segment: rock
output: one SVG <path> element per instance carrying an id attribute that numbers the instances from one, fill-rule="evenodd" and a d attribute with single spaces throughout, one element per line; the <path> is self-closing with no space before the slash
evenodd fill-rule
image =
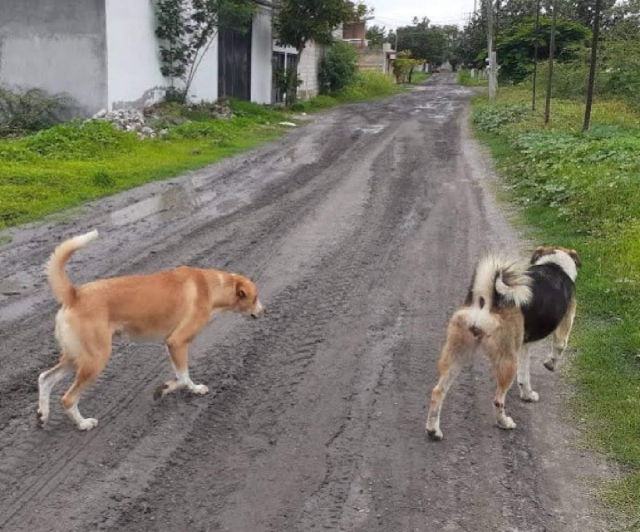
<path id="1" fill-rule="evenodd" d="M 99 111 L 93 116 L 93 119 L 99 119 L 105 117 L 107 113 L 107 109 L 103 109 Z"/>

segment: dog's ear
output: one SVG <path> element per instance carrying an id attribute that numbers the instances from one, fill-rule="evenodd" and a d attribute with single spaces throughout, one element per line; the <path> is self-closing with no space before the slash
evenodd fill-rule
<path id="1" fill-rule="evenodd" d="M 582 262 L 579 255 L 576 250 L 570 250 L 568 253 L 574 261 L 576 265 L 577 268 L 580 268 L 582 266 Z"/>
<path id="2" fill-rule="evenodd" d="M 247 297 L 247 290 L 242 281 L 238 281 L 236 285 L 236 293 L 238 297 L 238 298 L 243 299 Z"/>
<path id="3" fill-rule="evenodd" d="M 536 249 L 531 258 L 531 264 L 534 264 L 544 255 L 545 251 L 545 246 L 541 246 Z"/>

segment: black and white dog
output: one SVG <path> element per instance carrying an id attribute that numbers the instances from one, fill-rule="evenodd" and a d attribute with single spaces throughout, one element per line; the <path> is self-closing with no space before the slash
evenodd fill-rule
<path id="1" fill-rule="evenodd" d="M 576 251 L 558 247 L 539 247 L 534 253 L 529 263 L 510 261 L 490 255 L 478 263 L 464 304 L 450 319 L 447 332 L 447 339 L 439 360 L 440 379 L 432 392 L 426 430 L 431 438 L 440 440 L 443 436 L 440 426 L 440 412 L 445 395 L 467 359 L 478 351 L 486 354 L 492 364 L 498 387 L 493 402 L 497 425 L 505 429 L 515 428 L 516 424 L 505 413 L 505 397 L 517 374 L 521 400 L 537 402 L 540 396 L 531 388 L 528 344 L 552 336 L 552 351 L 543 364 L 552 372 L 564 353 L 574 320 L 576 309 L 575 282 L 581 262 Z"/>

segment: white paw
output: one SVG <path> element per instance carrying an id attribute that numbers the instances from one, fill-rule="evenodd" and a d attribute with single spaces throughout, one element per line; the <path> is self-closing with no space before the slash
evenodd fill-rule
<path id="1" fill-rule="evenodd" d="M 443 434 L 440 428 L 427 428 L 426 431 L 427 434 L 430 439 L 438 441 L 443 439 Z"/>
<path id="2" fill-rule="evenodd" d="M 203 395 L 207 393 L 208 393 L 209 389 L 206 385 L 200 384 L 191 388 L 192 393 L 199 395 Z"/>
<path id="3" fill-rule="evenodd" d="M 83 431 L 87 431 L 91 430 L 97 426 L 98 424 L 98 420 L 94 418 L 86 418 L 79 422 L 77 426 L 79 430 Z"/>
<path id="4" fill-rule="evenodd" d="M 37 413 L 37 418 L 38 422 L 42 427 L 48 421 L 49 415 L 49 409 L 47 408 L 38 408 Z"/>
<path id="5" fill-rule="evenodd" d="M 539 400 L 539 394 L 536 392 L 532 390 L 528 391 L 520 390 L 520 398 L 525 402 L 538 402 Z"/>
<path id="6" fill-rule="evenodd" d="M 505 429 L 507 430 L 516 428 L 516 424 L 511 417 L 507 416 L 502 416 L 502 417 L 498 419 L 497 423 L 500 428 Z"/>

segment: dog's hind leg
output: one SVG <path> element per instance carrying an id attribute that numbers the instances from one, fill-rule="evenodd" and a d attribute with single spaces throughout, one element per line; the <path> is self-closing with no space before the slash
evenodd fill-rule
<path id="1" fill-rule="evenodd" d="M 94 360 L 92 359 L 81 364 L 77 370 L 75 379 L 73 383 L 61 400 L 63 406 L 67 414 L 76 424 L 79 430 L 86 431 L 93 429 L 98 425 L 98 420 L 94 418 L 84 418 L 79 411 L 78 404 L 81 395 L 86 388 L 95 381 L 104 367 L 104 364 L 101 364 L 102 360 Z"/>
<path id="2" fill-rule="evenodd" d="M 494 363 L 494 367 L 497 384 L 496 393 L 493 402 L 497 425 L 504 429 L 512 429 L 517 426 L 513 419 L 505 414 L 505 401 L 508 390 L 511 388 L 516 375 L 517 366 L 515 353 L 500 355 Z"/>
<path id="3" fill-rule="evenodd" d="M 438 363 L 440 377 L 438 382 L 432 391 L 426 427 L 427 434 L 431 439 L 440 440 L 444 437 L 440 427 L 440 413 L 445 396 L 462 369 L 462 365 L 470 352 L 473 341 L 463 318 L 453 315 L 448 328 L 447 340 Z"/>
<path id="4" fill-rule="evenodd" d="M 571 300 L 568 311 L 552 335 L 552 351 L 549 357 L 545 360 L 544 365 L 549 371 L 554 371 L 558 362 L 563 358 L 568 343 L 568 339 L 571 332 L 575 316 L 577 304 L 575 297 Z"/>
<path id="5" fill-rule="evenodd" d="M 167 394 L 179 389 L 187 388 L 193 393 L 199 395 L 204 395 L 209 391 L 207 386 L 200 384 L 195 384 L 190 378 L 188 366 L 188 348 L 190 342 L 206 323 L 208 319 L 208 313 L 202 311 L 196 319 L 184 322 L 184 325 L 179 325 L 166 341 L 167 347 L 172 360 L 172 365 L 176 374 L 176 378 L 165 383 L 157 387 L 154 393 L 154 399 L 158 399 Z"/>
<path id="6" fill-rule="evenodd" d="M 56 384 L 73 370 L 64 359 L 64 355 L 61 360 L 56 366 L 40 374 L 38 379 L 39 391 L 39 401 L 37 413 L 38 423 L 43 427 L 48 420 L 50 411 L 50 395 L 52 390 Z"/>
<path id="7" fill-rule="evenodd" d="M 530 378 L 530 357 L 528 344 L 521 347 L 518 353 L 517 374 L 517 380 L 519 388 L 520 398 L 526 402 L 536 402 L 539 400 L 539 396 L 537 392 L 533 391 Z"/>

